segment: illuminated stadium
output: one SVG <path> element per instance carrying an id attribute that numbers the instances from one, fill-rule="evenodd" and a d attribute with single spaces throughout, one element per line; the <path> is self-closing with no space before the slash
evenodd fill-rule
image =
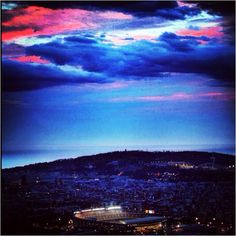
<path id="1" fill-rule="evenodd" d="M 162 223 L 166 218 L 154 215 L 153 216 L 153 212 L 148 212 L 149 214 L 139 213 L 141 214 L 127 212 L 123 210 L 120 206 L 110 206 L 108 207 L 94 208 L 77 211 L 74 212 L 74 214 L 78 228 L 86 228 L 92 230 L 98 231 L 115 232 L 124 232 L 128 233 L 133 232 L 140 232 L 149 230 L 153 230 L 156 232 L 162 228 Z M 150 213 L 152 214 L 152 216 L 150 216 Z"/>

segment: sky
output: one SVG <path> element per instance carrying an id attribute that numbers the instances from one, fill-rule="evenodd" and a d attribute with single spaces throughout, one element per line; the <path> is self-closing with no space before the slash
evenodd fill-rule
<path id="1" fill-rule="evenodd" d="M 235 138 L 234 106 L 235 94 L 235 79 L 234 2 L 213 2 L 155 1 L 147 2 L 40 2 L 2 2 L 2 152 L 16 152 L 20 150 L 35 150 L 68 149 L 78 150 L 82 147 L 98 146 L 120 146 L 125 148 L 130 145 L 146 146 L 151 145 L 175 145 L 183 147 L 198 145 L 205 145 L 211 147 L 215 145 L 233 145 Z"/>

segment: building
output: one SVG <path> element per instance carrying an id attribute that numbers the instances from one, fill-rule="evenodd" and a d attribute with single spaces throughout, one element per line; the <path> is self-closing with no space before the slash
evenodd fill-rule
<path id="1" fill-rule="evenodd" d="M 159 230 L 163 227 L 162 223 L 166 218 L 158 216 L 152 214 L 152 217 L 148 214 L 140 213 L 141 214 L 136 213 L 132 213 L 124 211 L 120 206 L 111 206 L 109 207 L 93 208 L 84 210 L 76 211 L 74 212 L 75 222 L 76 226 L 80 229 L 88 230 L 96 232 L 117 233 L 122 233 L 143 232 L 153 230 L 157 232 Z"/>

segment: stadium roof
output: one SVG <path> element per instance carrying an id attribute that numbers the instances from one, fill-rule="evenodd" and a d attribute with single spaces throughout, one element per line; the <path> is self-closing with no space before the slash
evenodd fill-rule
<path id="1" fill-rule="evenodd" d="M 126 219 L 122 221 L 122 223 L 124 222 L 126 224 L 133 224 L 148 223 L 158 221 L 160 221 L 164 219 L 164 217 L 158 216 L 150 216 L 148 217 L 136 218 L 130 219 Z"/>

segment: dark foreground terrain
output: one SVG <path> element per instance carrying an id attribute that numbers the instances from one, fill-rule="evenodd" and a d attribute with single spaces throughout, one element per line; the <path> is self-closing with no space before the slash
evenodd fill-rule
<path id="1" fill-rule="evenodd" d="M 78 226 L 73 214 L 74 211 L 93 207 L 103 207 L 113 205 L 120 205 L 126 212 L 137 213 L 145 213 L 149 214 L 147 210 L 151 210 L 152 214 L 158 215 L 166 218 L 165 229 L 157 231 L 142 231 L 129 232 L 129 234 L 225 234 L 234 234 L 235 230 L 235 161 L 234 156 L 214 153 L 198 152 L 159 152 L 126 151 L 122 152 L 115 152 L 73 159 L 60 160 L 49 163 L 43 163 L 2 170 L 2 211 L 1 234 L 119 234 L 119 232 L 111 231 L 105 229 L 93 230 L 88 227 L 85 229 Z"/>

